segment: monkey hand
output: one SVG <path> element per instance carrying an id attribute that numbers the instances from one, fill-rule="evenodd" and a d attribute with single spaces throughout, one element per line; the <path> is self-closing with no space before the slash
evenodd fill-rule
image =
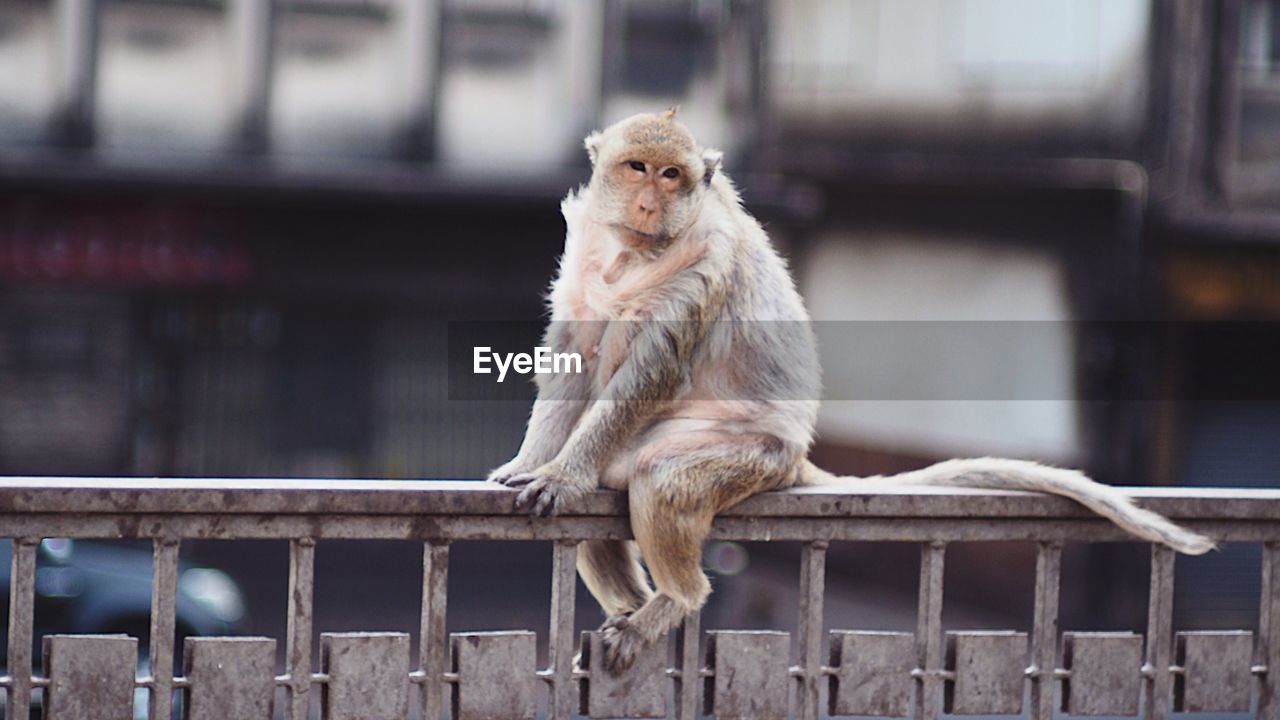
<path id="1" fill-rule="evenodd" d="M 532 464 L 518 456 L 490 472 L 487 478 L 488 481 L 506 485 L 513 485 L 512 481 L 514 477 L 528 472 L 533 469 Z"/>
<path id="2" fill-rule="evenodd" d="M 531 515 L 540 516 L 548 516 L 556 514 L 567 504 L 572 502 L 583 496 L 596 487 L 595 478 L 587 473 L 577 472 L 555 460 L 529 472 L 519 473 L 507 479 L 504 484 L 510 487 L 523 487 L 515 502 L 516 509 L 528 509 Z"/>

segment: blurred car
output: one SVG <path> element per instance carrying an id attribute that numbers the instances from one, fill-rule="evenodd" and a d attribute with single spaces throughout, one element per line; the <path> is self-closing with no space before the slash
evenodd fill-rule
<path id="1" fill-rule="evenodd" d="M 139 667 L 148 667 L 152 566 L 152 552 L 139 544 L 63 539 L 44 539 L 37 551 L 33 646 L 33 663 L 40 665 L 42 636 L 49 633 L 125 633 L 139 639 Z M 179 566 L 176 623 L 175 659 L 180 655 L 181 639 L 190 635 L 221 635 L 242 633 L 247 624 L 243 593 L 231 577 L 222 571 L 183 562 Z M 12 542 L 0 542 L 0 606 L 7 612 L 11 579 Z M 0 635 L 0 660 L 7 655 L 7 635 Z"/>

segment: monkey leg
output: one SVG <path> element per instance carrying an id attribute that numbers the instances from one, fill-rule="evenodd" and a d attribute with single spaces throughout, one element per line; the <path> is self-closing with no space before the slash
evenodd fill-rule
<path id="1" fill-rule="evenodd" d="M 631 666 L 637 654 L 704 604 L 712 588 L 702 569 L 702 548 L 716 513 L 754 494 L 787 485 L 795 473 L 802 452 L 769 435 L 732 433 L 713 430 L 674 436 L 659 441 L 637 453 L 636 475 L 630 483 L 629 500 L 633 531 L 657 592 L 634 614 L 612 618 L 604 628 L 604 644 L 608 669 L 617 675 Z"/>
<path id="2" fill-rule="evenodd" d="M 629 541 L 615 541 L 595 540 L 580 543 L 578 547 L 577 562 L 578 571 L 587 587 L 610 618 L 629 615 L 645 604 L 653 594 L 645 577 L 644 570 L 639 561 L 636 543 Z"/>

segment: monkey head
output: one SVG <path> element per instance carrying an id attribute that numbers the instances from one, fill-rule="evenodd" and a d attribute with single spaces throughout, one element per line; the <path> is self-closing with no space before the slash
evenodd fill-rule
<path id="1" fill-rule="evenodd" d="M 634 115 L 586 138 L 584 143 L 593 166 L 591 183 L 593 219 L 618 229 L 628 243 L 660 248 L 678 236 L 692 224 L 721 161 L 722 154 L 717 150 L 701 148 L 686 127 L 674 119 L 678 106 L 664 113 Z"/>

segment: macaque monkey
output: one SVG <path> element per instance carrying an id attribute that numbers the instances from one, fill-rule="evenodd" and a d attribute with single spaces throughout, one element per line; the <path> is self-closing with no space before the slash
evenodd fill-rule
<path id="1" fill-rule="evenodd" d="M 705 604 L 711 587 L 701 568 L 702 550 L 715 514 L 757 493 L 807 484 L 861 482 L 872 478 L 839 478 L 808 462 L 818 406 L 820 370 L 806 311 L 786 266 L 721 169 L 721 152 L 700 147 L 672 110 L 633 116 L 584 139 L 593 170 L 589 185 L 567 195 L 561 207 L 567 226 L 565 250 L 550 292 L 551 319 L 545 343 L 556 352 L 580 352 L 585 362 L 583 374 L 538 375 L 539 391 L 522 445 L 514 459 L 492 472 L 489 479 L 521 490 L 515 503 L 537 515 L 553 514 L 599 486 L 628 492 L 633 541 L 592 540 L 580 544 L 578 571 L 608 617 L 602 627 L 607 666 L 616 674 L 631 666 L 637 653 Z M 1209 551 L 1214 543 L 1134 504 L 1118 492 L 1078 473 L 1017 460 L 984 458 L 946 461 L 924 469 L 876 481 L 1049 492 L 1072 498 L 1138 536 L 1193 555 Z M 646 580 L 642 557 L 654 585 Z"/>

